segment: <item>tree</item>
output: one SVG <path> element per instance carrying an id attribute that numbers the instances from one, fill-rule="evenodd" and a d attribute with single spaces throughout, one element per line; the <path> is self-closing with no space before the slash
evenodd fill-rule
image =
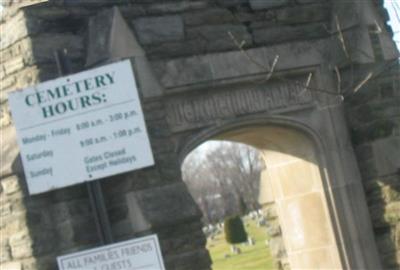
<path id="1" fill-rule="evenodd" d="M 202 146 L 192 152 L 186 159 L 182 167 L 184 181 L 186 182 L 192 195 L 198 203 L 203 212 L 205 218 L 207 222 L 219 220 L 227 215 L 243 214 L 249 210 L 253 210 L 258 208 L 258 204 L 257 200 L 259 189 L 260 173 L 263 168 L 263 163 L 260 158 L 260 153 L 254 148 L 243 144 L 227 142 L 213 142 L 207 147 Z"/>
<path id="2" fill-rule="evenodd" d="M 233 245 L 233 244 L 237 244 L 242 243 L 247 241 L 247 234 L 244 227 L 243 223 L 240 217 L 241 216 L 233 216 L 225 218 L 224 222 L 224 226 L 225 238 L 227 242 Z"/>

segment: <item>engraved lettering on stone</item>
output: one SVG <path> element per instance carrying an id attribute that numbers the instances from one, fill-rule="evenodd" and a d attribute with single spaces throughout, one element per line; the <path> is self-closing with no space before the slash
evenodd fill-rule
<path id="1" fill-rule="evenodd" d="M 249 86 L 244 89 L 233 89 L 222 91 L 208 92 L 207 94 L 188 97 L 179 97 L 171 98 L 167 103 L 167 108 L 168 122 L 173 126 L 181 126 L 189 124 L 195 124 L 226 117 L 251 113 L 281 109 L 295 105 L 307 104 L 311 102 L 312 98 L 309 91 L 304 92 L 302 85 L 293 81 L 288 83 L 271 83 L 264 85 Z"/>

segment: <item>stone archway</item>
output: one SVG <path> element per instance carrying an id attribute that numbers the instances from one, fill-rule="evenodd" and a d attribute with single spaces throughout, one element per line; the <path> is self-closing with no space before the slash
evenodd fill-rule
<path id="1" fill-rule="evenodd" d="M 348 265 L 356 263 L 370 266 L 371 264 L 365 260 L 355 262 L 356 258 L 349 258 L 349 248 L 356 248 L 343 245 L 343 238 L 346 233 L 337 215 L 342 210 L 335 202 L 335 198 L 331 188 L 334 183 L 332 168 L 327 163 L 330 158 L 323 141 L 312 129 L 296 121 L 281 117 L 265 117 L 256 119 L 234 120 L 229 124 L 205 130 L 196 135 L 186 143 L 180 154 L 180 160 L 184 159 L 188 153 L 200 144 L 209 139 L 224 140 L 243 143 L 250 145 L 260 150 L 267 167 L 261 175 L 260 204 L 265 205 L 273 203 L 278 217 L 284 243 L 285 255 L 278 259 L 280 265 L 294 269 L 348 269 Z M 357 245 L 354 241 L 351 245 Z"/>

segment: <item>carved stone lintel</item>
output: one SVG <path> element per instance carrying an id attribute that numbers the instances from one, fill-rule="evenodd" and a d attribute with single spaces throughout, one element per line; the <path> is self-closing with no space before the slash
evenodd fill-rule
<path id="1" fill-rule="evenodd" d="M 268 112 L 284 110 L 289 108 L 292 110 L 300 105 L 310 104 L 313 101 L 311 93 L 302 86 L 302 80 L 295 80 L 287 82 L 270 82 L 266 85 L 249 84 L 240 88 L 235 88 L 227 90 L 220 90 L 196 95 L 195 99 L 183 96 L 174 96 L 166 101 L 167 119 L 173 131 L 180 131 L 189 128 L 198 127 L 214 121 L 220 119 L 261 112 Z"/>

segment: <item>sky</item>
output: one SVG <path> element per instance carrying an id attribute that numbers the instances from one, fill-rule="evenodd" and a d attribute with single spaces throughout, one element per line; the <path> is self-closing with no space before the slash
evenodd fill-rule
<path id="1" fill-rule="evenodd" d="M 395 34 L 394 39 L 397 44 L 397 45 L 400 50 L 400 1 L 398 0 L 386 0 L 385 2 L 385 6 L 387 9 L 389 13 L 389 15 L 391 19 L 389 24 L 392 26 L 393 31 Z"/>

